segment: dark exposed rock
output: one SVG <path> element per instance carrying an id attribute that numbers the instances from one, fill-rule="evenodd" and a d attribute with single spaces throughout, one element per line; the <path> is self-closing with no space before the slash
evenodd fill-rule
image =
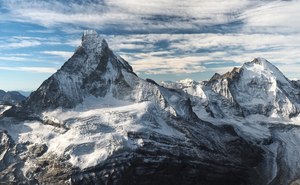
<path id="1" fill-rule="evenodd" d="M 21 170 L 24 164 L 24 161 L 20 159 L 19 155 L 17 155 L 18 151 L 14 142 L 11 138 L 6 132 L 0 131 L 0 179 L 1 179 L 0 183 L 7 184 L 23 184 L 28 185 L 32 184 L 36 184 L 38 183 L 34 180 L 29 180 L 25 178 Z"/>
<path id="2" fill-rule="evenodd" d="M 102 184 L 143 184 L 147 185 L 152 184 L 176 184 L 180 185 L 197 184 L 204 184 L 208 185 L 221 184 L 230 184 L 234 185 L 247 184 L 251 183 L 251 178 L 260 179 L 258 172 L 252 167 L 257 166 L 262 159 L 262 150 L 245 142 L 237 137 L 228 143 L 228 148 L 223 148 L 228 152 L 223 153 L 220 151 L 209 148 L 206 144 L 200 142 L 205 141 L 198 138 L 199 143 L 193 145 L 176 141 L 171 138 L 158 135 L 150 135 L 149 142 L 144 143 L 144 147 L 140 148 L 136 152 L 130 153 L 123 152 L 112 156 L 96 167 L 88 169 L 85 171 L 76 173 L 72 175 L 71 180 L 72 184 L 93 184 L 97 183 Z M 147 137 L 144 133 L 130 133 L 129 136 L 136 139 Z M 191 133 L 197 130 L 190 130 L 189 133 L 192 140 L 196 141 L 194 137 L 205 137 L 207 136 L 195 136 L 201 132 Z M 232 137 L 223 129 L 215 128 L 224 134 L 224 138 Z M 206 131 L 210 132 L 210 128 L 204 128 L 200 131 Z M 231 129 L 231 132 L 235 135 L 237 134 Z M 205 155 L 198 155 L 197 151 Z M 233 162 L 233 158 L 238 159 Z M 164 145 L 156 144 L 160 143 Z"/>
<path id="3" fill-rule="evenodd" d="M 134 75 L 132 68 L 126 61 L 121 58 L 116 56 L 109 48 L 105 40 L 94 34 L 82 36 L 82 45 L 77 49 L 72 57 L 54 74 L 44 82 L 42 84 L 37 90 L 33 92 L 24 104 L 23 107 L 28 110 L 32 110 L 35 112 L 40 112 L 44 110 L 52 110 L 58 107 L 68 108 L 72 108 L 83 101 L 83 100 L 87 95 L 91 94 L 97 97 L 104 97 L 113 85 L 115 91 L 124 92 L 130 91 L 130 87 L 126 83 L 123 76 L 122 71 L 123 70 Z"/>
<path id="4" fill-rule="evenodd" d="M 46 144 L 41 144 L 43 145 L 38 144 L 36 144 L 30 147 L 28 152 L 32 154 L 34 158 L 35 157 L 40 157 L 46 152 L 48 148 Z"/>
<path id="5" fill-rule="evenodd" d="M 155 80 L 150 79 L 147 78 L 146 81 L 154 84 L 158 86 L 160 85 L 158 84 L 154 81 Z"/>

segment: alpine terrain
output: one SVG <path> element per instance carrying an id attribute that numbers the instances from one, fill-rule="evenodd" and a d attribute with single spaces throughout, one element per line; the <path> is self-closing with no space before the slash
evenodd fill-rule
<path id="1" fill-rule="evenodd" d="M 108 43 L 94 31 L 85 31 L 82 37 L 82 42 L 73 55 L 60 69 L 41 84 L 25 101 L 7 107 L 0 112 L 0 184 L 101 184 L 144 185 L 156 184 L 209 185 L 225 184 L 232 185 L 261 185 L 296 184 L 300 182 L 300 120 L 298 116 L 300 112 L 300 82 L 287 79 L 277 68 L 263 58 L 257 58 L 223 75 L 215 74 L 209 81 L 201 82 L 186 80 L 175 82 L 163 82 L 159 85 L 151 79 L 144 80 L 138 77 L 128 63 L 109 48 Z"/>
<path id="2" fill-rule="evenodd" d="M 0 90 L 0 114 L 1 114 L 12 107 L 12 105 L 13 105 L 17 104 L 26 99 L 27 98 L 18 92 L 16 91 L 10 91 L 6 92 L 2 90 Z"/>
<path id="3" fill-rule="evenodd" d="M 15 104 L 19 103 L 24 100 L 26 99 L 26 97 L 19 93 L 20 92 L 14 91 L 10 91 L 6 92 L 2 90 L 0 90 L 0 104 Z"/>

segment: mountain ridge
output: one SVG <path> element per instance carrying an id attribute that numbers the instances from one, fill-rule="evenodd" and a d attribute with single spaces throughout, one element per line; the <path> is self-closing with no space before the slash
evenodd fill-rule
<path id="1" fill-rule="evenodd" d="M 22 94 L 17 91 L 8 91 L 6 92 L 2 90 L 0 90 L 0 102 L 2 102 L 2 104 L 15 104 L 19 103 L 24 100 L 26 99 L 26 97 L 22 95 Z"/>
<path id="2" fill-rule="evenodd" d="M 27 98 L 25 102 L 6 111 L 1 115 L 0 122 L 0 145 L 4 147 L 0 152 L 0 176 L 6 183 L 40 184 L 93 184 L 97 183 L 104 184 L 205 184 L 209 185 L 220 184 L 265 184 L 281 182 L 285 183 L 292 180 L 287 174 L 277 174 L 276 151 L 284 148 L 283 141 L 273 133 L 282 128 L 272 128 L 272 134 L 252 132 L 249 137 L 249 125 L 231 120 L 223 124 L 222 119 L 207 119 L 206 114 L 211 114 L 215 118 L 236 114 L 232 110 L 245 111 L 234 104 L 237 94 L 232 95 L 231 84 L 239 86 L 238 79 L 249 68 L 241 70 L 236 69 L 224 76 L 219 76 L 207 83 L 195 83 L 190 80 L 182 81 L 183 85 L 175 89 L 166 88 L 157 84 L 152 80 L 143 80 L 136 75 L 129 64 L 110 49 L 106 41 L 94 31 L 86 31 L 83 35 L 81 45 L 76 50 L 73 56 L 54 74 L 42 83 L 40 87 Z M 287 166 L 284 170 L 295 173 L 291 178 L 296 178 L 298 174 L 293 169 L 299 168 L 282 161 Z M 290 153 L 282 153 L 282 156 L 289 157 Z M 252 127 L 264 127 L 258 124 Z M 219 109 L 226 109 L 227 113 Z"/>
<path id="3" fill-rule="evenodd" d="M 300 109 L 299 105 L 300 101 L 300 89 L 295 82 L 289 80 L 273 65 L 265 59 L 261 58 L 256 58 L 251 62 L 246 62 L 239 68 L 235 68 L 231 71 L 221 75 L 216 73 L 210 80 L 199 86 L 205 95 L 204 99 L 207 99 L 210 95 L 213 103 L 217 96 L 220 100 L 216 103 L 219 107 L 226 106 L 231 109 L 235 110 L 235 113 L 243 117 L 255 114 L 261 114 L 270 117 L 280 117 L 289 119 L 298 115 Z M 215 115 L 222 117 L 226 116 L 226 113 L 215 110 Z M 214 103 L 210 106 L 213 111 L 214 109 Z M 179 84 L 185 85 L 179 82 Z M 176 84 L 173 85 L 175 88 Z"/>

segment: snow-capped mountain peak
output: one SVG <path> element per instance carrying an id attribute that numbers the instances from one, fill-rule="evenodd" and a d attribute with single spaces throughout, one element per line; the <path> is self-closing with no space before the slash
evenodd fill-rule
<path id="1" fill-rule="evenodd" d="M 100 52 L 102 48 L 103 49 L 109 48 L 108 47 L 108 45 L 105 39 L 100 36 L 96 31 L 92 30 L 85 30 L 82 37 L 82 41 L 81 46 L 86 50 L 84 51 L 91 52 Z"/>
<path id="2" fill-rule="evenodd" d="M 273 104 L 275 108 L 281 107 L 283 102 L 287 103 L 291 101 L 296 102 L 296 96 L 292 96 L 296 91 L 291 83 L 283 74 L 279 69 L 265 59 L 261 58 L 256 58 L 251 62 L 247 62 L 242 66 L 240 74 L 239 79 L 235 84 L 236 98 L 239 99 L 243 100 L 243 104 L 246 102 L 253 104 L 261 104 L 265 105 L 269 103 Z M 296 111 L 296 108 L 293 106 L 288 106 L 285 108 L 290 107 L 292 112 Z"/>
<path id="3" fill-rule="evenodd" d="M 31 109 L 42 111 L 48 109 L 54 109 L 60 107 L 67 108 L 71 108 L 82 102 L 87 97 L 91 95 L 98 97 L 104 97 L 109 93 L 113 93 L 119 89 L 129 87 L 120 82 L 125 82 L 124 76 L 127 74 L 135 75 L 132 70 L 132 67 L 123 59 L 112 51 L 105 40 L 94 31 L 85 31 L 82 37 L 82 42 L 73 55 L 62 67 L 42 84 L 27 100 L 24 107 Z"/>
<path id="4" fill-rule="evenodd" d="M 258 57 L 260 58 L 255 58 L 254 60 L 250 62 L 246 62 L 242 67 L 244 77 L 250 79 L 257 78 L 255 77 L 269 78 L 273 78 L 273 80 L 278 81 L 283 84 L 289 84 L 289 80 L 284 76 L 280 70 L 268 61 L 266 59 L 262 58 Z"/>
<path id="5" fill-rule="evenodd" d="M 294 88 L 288 79 L 284 76 L 280 70 L 264 58 L 255 58 L 253 61 L 245 63 L 241 68 L 236 78 L 230 81 L 228 87 L 233 98 L 235 103 L 241 108 L 243 115 L 258 114 L 262 114 L 267 116 L 276 117 L 290 117 L 297 114 L 297 102 L 299 102 L 299 99 L 296 94 L 297 94 L 298 90 Z"/>
<path id="6" fill-rule="evenodd" d="M 268 117 L 274 117 L 289 118 L 298 115 L 300 109 L 299 105 L 300 101 L 300 90 L 296 82 L 293 82 L 286 78 L 280 70 L 264 58 L 255 58 L 253 61 L 245 63 L 240 68 L 236 67 L 231 71 L 221 75 L 217 73 L 207 82 L 199 83 L 195 83 L 193 87 L 190 87 L 189 83 L 178 82 L 173 84 L 167 83 L 163 84 L 164 86 L 183 90 L 189 94 L 193 104 L 197 110 L 201 110 L 198 116 L 201 117 L 205 111 L 216 117 L 223 117 L 235 115 L 242 116 L 242 117 L 257 114 L 261 114 Z M 202 109 L 199 103 L 202 104 Z"/>

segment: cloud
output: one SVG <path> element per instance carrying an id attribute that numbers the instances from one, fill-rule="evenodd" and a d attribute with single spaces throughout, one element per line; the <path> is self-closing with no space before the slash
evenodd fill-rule
<path id="1" fill-rule="evenodd" d="M 64 51 L 44 51 L 40 53 L 44 54 L 58 56 L 64 59 L 68 59 L 72 56 L 74 52 Z"/>
<path id="2" fill-rule="evenodd" d="M 286 34 L 290 32 L 292 33 L 299 32 L 300 27 L 299 23 L 300 15 L 300 2 L 296 0 L 292 1 L 277 1 L 267 4 L 263 6 L 258 6 L 254 8 L 247 10 L 240 15 L 240 19 L 241 18 L 245 20 L 245 26 L 244 30 L 247 31 L 253 32 L 284 33 Z"/>
<path id="3" fill-rule="evenodd" d="M 278 65 L 283 63 L 292 68 L 299 62 L 300 55 L 299 51 L 300 45 L 300 34 L 279 35 L 263 34 L 222 34 L 205 33 L 201 34 L 153 34 L 123 35 L 106 37 L 111 48 L 127 60 L 133 67 L 135 71 L 150 74 L 189 73 L 195 72 L 208 71 L 222 72 L 233 67 L 229 62 L 234 63 L 238 66 L 245 62 L 251 61 L 256 57 L 263 57 Z M 157 43 L 161 43 L 166 41 L 168 43 L 163 46 L 157 46 Z M 210 65 L 205 67 L 204 63 L 212 64 L 216 63 L 222 66 Z M 128 44 L 130 50 L 124 50 Z M 130 52 L 131 49 L 135 52 Z"/>
<path id="4" fill-rule="evenodd" d="M 277 32 L 296 31 L 300 28 L 298 22 L 300 15 L 299 11 L 300 5 L 300 1 L 252 0 L 233 0 L 229 1 L 215 0 L 208 1 L 202 0 L 189 0 L 185 1 L 169 0 L 136 1 L 134 0 L 108 0 L 76 1 L 72 0 L 64 1 L 57 0 L 49 1 L 39 1 L 5 0 L 1 6 L 8 11 L 0 19 L 1 22 L 10 21 L 24 22 L 41 25 L 50 28 L 54 27 L 69 33 L 77 33 L 82 31 L 82 28 L 91 28 L 101 30 L 110 33 L 129 33 L 133 32 L 156 33 L 173 33 L 194 32 L 192 33 L 213 32 L 221 33 L 225 30 L 227 32 L 235 32 L 238 24 L 238 31 L 242 30 L 253 33 L 262 32 L 272 33 Z"/>
<path id="5" fill-rule="evenodd" d="M 192 57 L 193 56 L 183 57 L 170 58 L 154 57 L 146 54 L 142 54 L 141 58 L 145 57 L 143 58 L 145 59 L 136 60 L 132 62 L 131 63 L 135 71 L 140 72 L 142 72 L 146 74 L 169 74 L 186 73 L 203 72 L 205 69 L 205 67 L 201 66 L 201 61 L 206 61 L 204 60 L 208 58 Z"/>
<path id="6" fill-rule="evenodd" d="M 226 24 L 236 21 L 237 15 L 247 8 L 261 1 L 238 0 L 224 1 L 217 0 L 213 1 L 195 0 L 184 1 L 168 0 L 156 0 L 144 2 L 129 0 L 77 1 L 60 1 L 56 0 L 50 1 L 34 1 L 6 0 L 3 6 L 10 12 L 7 16 L 10 20 L 33 23 L 48 27 L 69 27 L 65 25 L 71 25 L 81 27 L 99 29 L 114 28 L 115 30 L 132 31 L 139 31 L 152 32 L 156 30 L 164 30 L 172 33 L 172 29 L 193 30 L 208 26 Z M 5 19 L 0 20 L 5 22 Z"/>
<path id="7" fill-rule="evenodd" d="M 110 33 L 138 32 L 151 33 L 180 33 L 188 31 L 195 32 L 214 32 L 221 33 L 227 26 L 226 32 L 235 32 L 234 26 L 238 23 L 240 30 L 252 33 L 263 32 L 271 33 L 278 32 L 295 31 L 299 30 L 298 20 L 300 16 L 299 10 L 300 6 L 300 1 L 284 1 L 240 0 L 233 0 L 229 1 L 213 0 L 212 1 L 198 0 L 179 1 L 173 0 L 155 0 L 144 2 L 129 0 L 117 0 L 71 1 L 73 0 L 63 1 L 56 0 L 50 1 L 36 1 L 6 0 L 2 6 L 6 8 L 8 12 L 1 21 L 12 21 L 26 22 L 41 25 L 50 28 L 56 27 L 69 33 L 77 33 L 82 31 L 82 28 L 91 28 L 101 30 Z"/>
<path id="8" fill-rule="evenodd" d="M 66 40 L 66 44 L 72 46 L 72 47 L 76 47 L 80 46 L 81 43 L 81 39 L 72 39 L 67 41 Z"/>
<path id="9" fill-rule="evenodd" d="M 25 61 L 29 59 L 22 57 L 18 57 L 18 55 L 14 56 L 2 56 L 0 57 L 0 61 Z"/>
<path id="10" fill-rule="evenodd" d="M 17 49 L 21 48 L 34 47 L 44 45 L 60 45 L 64 43 L 58 38 L 56 37 L 46 37 L 48 38 L 37 37 L 31 36 L 33 37 L 25 36 L 15 36 L 9 37 L 5 36 L 7 37 L 0 37 L 0 49 Z"/>
<path id="11" fill-rule="evenodd" d="M 36 41 L 32 40 L 34 41 L 26 40 L 22 40 L 20 41 L 8 43 L 0 43 L 0 48 L 3 49 L 1 48 L 8 49 L 14 49 L 19 48 L 30 47 L 37 46 L 41 45 L 41 42 L 40 41 Z"/>
<path id="12" fill-rule="evenodd" d="M 57 69 L 49 67 L 8 67 L 0 66 L 0 70 L 13 71 L 19 71 L 28 72 L 39 73 L 43 73 L 52 74 L 57 71 Z"/>

